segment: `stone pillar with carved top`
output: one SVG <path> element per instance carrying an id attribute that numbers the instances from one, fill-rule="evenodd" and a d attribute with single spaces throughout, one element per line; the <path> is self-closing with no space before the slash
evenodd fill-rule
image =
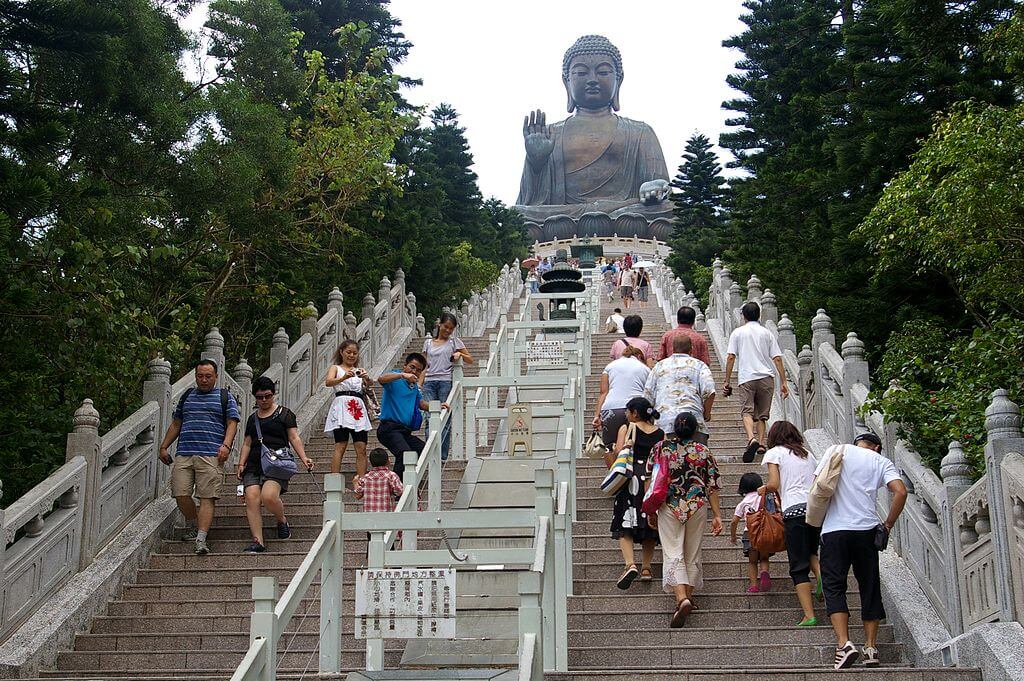
<path id="1" fill-rule="evenodd" d="M 749 302 L 756 302 L 760 304 L 761 298 L 763 294 L 763 288 L 761 280 L 755 275 L 751 275 L 748 280 L 747 285 L 747 296 L 746 300 Z"/>
<path id="2" fill-rule="evenodd" d="M 841 355 L 843 359 L 843 392 L 844 416 L 848 424 L 843 441 L 850 442 L 855 435 L 854 431 L 858 416 L 852 397 L 852 387 L 859 383 L 870 389 L 869 365 L 865 358 L 865 345 L 854 332 L 850 332 L 841 347 Z"/>
<path id="3" fill-rule="evenodd" d="M 204 338 L 204 346 L 201 355 L 201 359 L 208 359 L 214 361 L 217 366 L 217 386 L 222 387 L 224 383 L 224 373 L 226 369 L 224 361 L 224 355 L 225 342 L 217 327 L 212 327 Z"/>
<path id="4" fill-rule="evenodd" d="M 948 620 L 946 625 L 954 636 L 964 633 L 963 609 L 960 590 L 960 571 L 959 566 L 960 554 L 958 536 L 961 528 L 954 509 L 957 499 L 972 486 L 971 469 L 960 442 L 949 442 L 947 455 L 942 459 L 940 473 L 943 484 L 940 508 L 943 545 L 946 549 L 944 565 L 947 593 Z"/>
<path id="5" fill-rule="evenodd" d="M 778 324 L 779 318 L 777 303 L 777 299 L 775 295 L 771 290 L 766 288 L 760 296 L 761 316 L 762 323 L 772 322 Z"/>
<path id="6" fill-rule="evenodd" d="M 272 347 L 270 353 L 270 362 L 271 366 L 278 364 L 281 366 L 279 386 L 277 386 L 278 402 L 283 406 L 287 406 L 286 402 L 287 398 L 287 386 L 290 369 L 287 357 L 290 341 L 288 334 L 283 327 L 279 328 L 272 338 Z"/>
<path id="7" fill-rule="evenodd" d="M 1004 490 L 1002 463 L 1008 454 L 1024 452 L 1024 438 L 1021 431 L 1021 414 L 1018 405 L 1011 401 L 1006 390 L 1000 389 L 992 393 L 992 400 L 985 412 L 987 437 L 985 452 L 990 519 L 994 526 L 992 533 L 995 550 L 996 572 L 996 591 L 998 595 L 1001 621 L 1009 622 L 1024 614 L 1016 612 L 1017 608 L 1012 575 L 1012 558 L 1008 529 L 1013 521 L 1011 511 L 1007 506 Z"/>
<path id="8" fill-rule="evenodd" d="M 368 319 L 369 333 L 365 339 L 356 338 L 360 343 L 360 360 L 365 365 L 372 366 L 376 358 L 374 344 L 374 331 L 376 321 L 374 317 L 376 302 L 372 294 L 368 292 L 362 300 L 362 304 L 360 324 L 364 321 Z"/>
<path id="9" fill-rule="evenodd" d="M 300 325 L 300 335 L 309 335 L 311 339 L 310 350 L 311 395 L 319 389 L 320 376 L 317 374 L 319 365 L 317 353 L 322 352 L 328 352 L 333 353 L 334 348 L 323 347 L 319 346 L 319 337 L 318 328 L 319 314 L 314 302 L 307 302 Z"/>
<path id="10" fill-rule="evenodd" d="M 101 440 L 98 430 L 100 419 L 91 399 L 84 399 L 79 409 L 74 412 L 72 432 L 67 435 L 66 461 L 71 461 L 77 456 L 82 456 L 86 461 L 85 489 L 79 490 L 79 497 L 82 510 L 82 537 L 79 570 L 85 569 L 93 560 L 97 551 L 100 523 L 100 508 L 102 473 Z"/>
<path id="11" fill-rule="evenodd" d="M 160 355 L 148 362 L 147 366 L 146 379 L 143 385 L 143 402 L 156 402 L 158 406 L 158 413 L 155 425 L 154 441 L 154 457 L 159 453 L 159 445 L 171 422 L 171 364 Z M 169 467 L 162 464 L 157 465 L 154 480 L 155 485 L 154 494 L 159 496 L 169 476 Z"/>

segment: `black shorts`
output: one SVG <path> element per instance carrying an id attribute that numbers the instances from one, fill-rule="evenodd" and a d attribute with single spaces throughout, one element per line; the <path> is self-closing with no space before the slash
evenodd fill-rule
<path id="1" fill-rule="evenodd" d="M 852 566 L 861 598 L 862 619 L 867 621 L 880 620 L 886 617 L 881 595 L 878 552 L 874 545 L 874 528 L 866 530 L 842 530 L 822 534 L 820 538 L 820 564 L 826 608 L 829 615 L 842 612 L 849 613 L 846 595 L 848 575 Z"/>
<path id="2" fill-rule="evenodd" d="M 244 487 L 255 485 L 262 487 L 266 481 L 271 480 L 278 483 L 281 489 L 281 494 L 287 493 L 288 487 L 288 480 L 267 477 L 253 471 L 248 470 L 244 470 L 242 476 L 241 482 Z"/>
<path id="3" fill-rule="evenodd" d="M 369 431 L 356 431 L 352 429 L 342 427 L 333 430 L 334 442 L 337 443 L 343 443 L 348 442 L 350 435 L 352 441 L 356 443 L 367 443 L 368 439 Z"/>

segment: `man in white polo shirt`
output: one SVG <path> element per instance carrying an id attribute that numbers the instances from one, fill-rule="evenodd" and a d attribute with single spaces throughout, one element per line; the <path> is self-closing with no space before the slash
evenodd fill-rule
<path id="1" fill-rule="evenodd" d="M 884 533 L 887 537 L 903 509 L 907 498 L 907 490 L 894 464 L 880 454 L 882 441 L 874 434 L 869 432 L 856 436 L 855 445 L 843 445 L 841 471 L 822 524 L 820 546 L 820 562 L 825 603 L 837 640 L 834 666 L 836 670 L 850 667 L 861 654 L 849 639 L 849 612 L 846 595 L 848 575 L 851 566 L 858 584 L 865 639 L 863 653 L 865 666 L 877 667 L 880 663 L 876 642 L 880 621 L 886 617 L 881 595 L 876 534 Z M 886 486 L 894 496 L 886 520 L 880 521 L 877 512 L 877 491 Z M 826 467 L 834 454 L 830 451 L 829 455 L 823 457 L 816 468 L 816 475 Z"/>
<path id="2" fill-rule="evenodd" d="M 774 381 L 775 370 L 777 370 L 781 381 L 780 390 L 783 397 L 788 397 L 788 388 L 781 350 L 775 336 L 759 322 L 761 310 L 756 302 L 746 302 L 740 310 L 746 324 L 734 330 L 730 336 L 728 343 L 724 385 L 724 395 L 729 396 L 732 391 L 730 381 L 734 364 L 738 364 L 739 393 L 742 400 L 741 413 L 748 443 L 743 455 L 743 462 L 750 463 L 758 453 L 764 454 L 765 431 L 775 386 Z"/>

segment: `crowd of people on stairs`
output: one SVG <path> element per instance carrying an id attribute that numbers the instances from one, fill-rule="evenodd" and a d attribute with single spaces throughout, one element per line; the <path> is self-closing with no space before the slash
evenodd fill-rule
<path id="1" fill-rule="evenodd" d="M 443 313 L 434 336 L 424 340 L 423 351 L 407 354 L 401 368 L 382 373 L 374 381 L 359 363 L 359 343 L 350 339 L 339 344 L 323 383 L 336 393 L 328 408 L 324 428 L 335 440 L 330 472 L 340 473 L 349 442 L 354 444 L 357 468 L 352 486 L 368 511 L 390 510 L 401 493 L 405 451 L 421 454 L 426 443 L 418 435 L 431 400 L 439 400 L 444 410 L 452 387 L 452 368 L 458 362 L 473 363 L 474 359 L 462 340 L 454 335 L 458 320 L 451 314 Z M 223 466 L 232 450 L 241 417 L 236 399 L 227 389 L 218 388 L 218 366 L 213 360 L 203 359 L 195 367 L 195 386 L 181 396 L 159 450 L 160 461 L 171 467 L 171 489 L 186 523 L 183 539 L 195 542 L 196 555 L 209 554 L 208 538 L 224 478 Z M 275 517 L 277 539 L 287 539 L 292 535 L 282 499 L 300 465 L 312 474 L 314 463 L 307 455 L 298 430 L 295 412 L 276 403 L 277 384 L 268 376 L 259 376 L 251 386 L 257 409 L 247 417 L 236 473 L 252 540 L 245 553 L 266 552 L 261 506 Z M 376 437 L 385 448 L 376 448 L 366 456 L 373 417 L 378 421 Z M 442 458 L 447 458 L 450 441 L 450 425 L 442 430 Z M 169 448 L 176 440 L 178 444 L 172 458 Z M 373 384 L 382 387 L 379 402 Z"/>
<path id="2" fill-rule="evenodd" d="M 785 370 L 776 338 L 760 324 L 760 307 L 749 301 L 740 310 L 745 321 L 729 338 L 722 395 L 730 397 L 732 369 L 737 369 L 742 422 L 748 440 L 741 459 L 749 465 L 762 455 L 762 471 L 751 469 L 740 476 L 737 491 L 741 498 L 732 513 L 729 536 L 733 545 L 740 539 L 748 576 L 747 593 L 761 593 L 771 590 L 770 562 L 775 553 L 786 551 L 790 575 L 803 616 L 795 627 L 816 627 L 815 600 L 822 601 L 836 637 L 835 669 L 846 669 L 861 658 L 868 668 L 880 665 L 877 638 L 880 622 L 885 616 L 879 577 L 879 556 L 906 501 L 907 491 L 893 463 L 881 454 L 881 440 L 871 432 L 860 433 L 851 444 L 832 447 L 819 458 L 810 451 L 799 428 L 785 420 L 766 428 L 778 375 L 780 395 L 788 396 Z M 669 627 L 681 628 L 695 607 L 695 593 L 703 584 L 701 552 L 708 525 L 712 536 L 722 534 L 721 471 L 709 426 L 716 393 L 706 339 L 693 329 L 695 310 L 683 306 L 677 313 L 678 326 L 662 335 L 656 358 L 651 344 L 640 338 L 643 323 L 637 315 L 609 321 L 608 333 L 626 333 L 612 345 L 610 360 L 600 376 L 600 390 L 592 424 L 605 446 L 604 460 L 610 471 L 602 489 L 625 461 L 629 476 L 614 492 L 610 532 L 621 553 L 624 567 L 615 584 L 627 591 L 635 581 L 653 581 L 655 546 L 662 548 L 661 582 L 663 590 L 674 598 Z M 865 643 L 860 649 L 850 641 L 847 581 L 851 567 L 858 583 Z M 883 488 L 892 493 L 887 517 L 876 515 L 878 492 Z M 636 544 L 642 549 L 640 565 L 635 560 Z"/>

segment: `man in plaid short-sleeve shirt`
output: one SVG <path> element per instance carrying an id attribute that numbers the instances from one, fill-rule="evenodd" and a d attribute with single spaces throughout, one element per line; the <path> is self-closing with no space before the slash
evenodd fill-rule
<path id="1" fill-rule="evenodd" d="M 369 458 L 372 468 L 364 475 L 355 481 L 355 489 L 357 498 L 362 498 L 364 512 L 389 512 L 395 509 L 397 500 L 403 492 L 403 485 L 398 475 L 388 468 L 388 451 L 382 448 L 375 448 L 370 453 Z"/>

